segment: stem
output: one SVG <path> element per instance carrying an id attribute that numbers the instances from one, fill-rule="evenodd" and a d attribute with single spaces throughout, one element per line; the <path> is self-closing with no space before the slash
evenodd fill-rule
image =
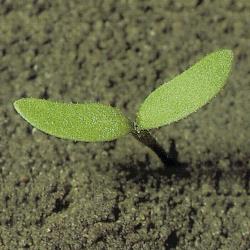
<path id="1" fill-rule="evenodd" d="M 150 148 L 160 159 L 166 166 L 173 167 L 175 164 L 176 166 L 176 160 L 173 158 L 169 156 L 169 155 L 164 149 L 150 133 L 148 130 L 138 130 L 136 124 L 134 126 L 134 130 L 132 131 L 132 135 L 140 142 Z"/>

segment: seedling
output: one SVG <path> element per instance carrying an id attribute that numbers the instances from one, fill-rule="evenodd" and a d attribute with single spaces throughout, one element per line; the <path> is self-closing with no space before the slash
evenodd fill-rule
<path id="1" fill-rule="evenodd" d="M 61 138 L 77 141 L 94 142 L 111 141 L 130 133 L 139 141 L 149 147 L 157 154 L 164 164 L 171 165 L 171 159 L 166 152 L 149 132 L 150 129 L 157 128 L 179 120 L 196 111 L 211 100 L 220 90 L 224 85 L 231 68 L 233 58 L 233 54 L 231 50 L 219 50 L 208 55 L 187 70 L 182 73 L 169 82 L 163 84 L 149 95 L 141 105 L 136 117 L 136 121 L 132 122 L 118 109 L 110 106 L 98 103 L 86 103 L 82 104 L 64 103 L 55 102 L 47 100 L 31 98 L 25 98 L 15 101 L 14 106 L 18 113 L 33 126 L 48 134 Z"/>

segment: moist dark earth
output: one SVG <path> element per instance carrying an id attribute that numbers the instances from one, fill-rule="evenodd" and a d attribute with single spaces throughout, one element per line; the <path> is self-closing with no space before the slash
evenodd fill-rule
<path id="1" fill-rule="evenodd" d="M 244 250 L 250 248 L 250 115 L 250 1 L 246 0 L 128 1 L 85 1 L 0 0 L 0 242 L 0 249 L 202 249 Z M 177 163 L 176 173 L 170 173 L 153 152 L 139 143 L 130 135 L 115 141 L 102 143 L 89 143 L 61 140 L 45 134 L 33 128 L 14 111 L 13 102 L 21 97 L 32 97 L 69 102 L 99 102 L 118 107 L 132 119 L 146 96 L 164 82 L 171 79 L 207 54 L 221 48 L 233 49 L 234 55 L 234 65 L 226 86 L 209 104 L 187 118 L 151 132 L 166 150 L 174 149 Z"/>

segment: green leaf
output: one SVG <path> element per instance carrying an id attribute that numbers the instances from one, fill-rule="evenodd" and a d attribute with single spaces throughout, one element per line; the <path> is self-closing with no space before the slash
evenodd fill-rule
<path id="1" fill-rule="evenodd" d="M 67 139 L 71 139 L 77 141 L 84 141 L 88 142 L 99 141 L 110 141 L 129 133 L 131 130 L 131 123 L 119 110 L 110 106 L 97 103 L 75 104 L 60 103 L 39 99 L 29 98 L 26 98 L 15 101 L 14 105 L 15 108 L 20 115 L 31 124 L 44 132 L 57 137 Z"/>
<path id="2" fill-rule="evenodd" d="M 215 96 L 224 85 L 231 68 L 233 58 L 233 54 L 231 50 L 222 50 L 215 52 L 208 55 L 190 68 L 170 81 L 162 85 L 150 94 L 142 104 L 137 114 L 137 123 L 139 128 L 146 129 L 156 128 L 179 120 L 187 116 L 200 108 Z"/>

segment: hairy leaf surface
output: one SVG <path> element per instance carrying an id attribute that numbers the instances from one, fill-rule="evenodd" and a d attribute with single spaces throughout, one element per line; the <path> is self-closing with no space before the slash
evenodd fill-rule
<path id="1" fill-rule="evenodd" d="M 32 125 L 44 132 L 57 137 L 67 139 L 71 139 L 77 141 L 85 141 L 89 142 L 98 141 L 110 141 L 127 134 L 131 131 L 131 125 L 129 120 L 117 109 L 110 106 L 97 103 L 76 104 L 55 102 L 41 99 L 29 98 L 24 98 L 16 101 L 14 104 L 15 108 L 20 115 Z"/>
<path id="2" fill-rule="evenodd" d="M 170 81 L 162 85 L 150 94 L 145 100 L 141 106 L 137 114 L 137 123 L 140 129 L 148 129 L 155 128 L 172 123 L 172 122 L 177 121 L 187 116 L 200 108 L 207 103 L 210 99 L 214 97 L 224 85 L 230 71 L 233 58 L 232 50 L 221 50 L 216 52 L 215 52 L 208 55 L 190 68 Z"/>

